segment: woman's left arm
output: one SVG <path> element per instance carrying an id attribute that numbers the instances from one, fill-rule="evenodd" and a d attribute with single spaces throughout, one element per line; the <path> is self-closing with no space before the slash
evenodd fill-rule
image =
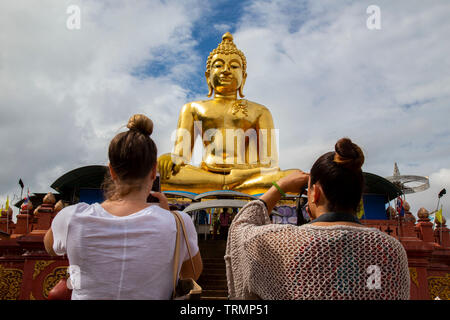
<path id="1" fill-rule="evenodd" d="M 83 203 L 78 204 L 69 206 L 59 211 L 52 221 L 51 225 L 44 237 L 44 244 L 45 248 L 49 255 L 56 256 L 66 255 L 66 245 L 69 225 L 71 218 L 77 211 L 81 211 L 87 208 L 89 204 Z"/>
<path id="2" fill-rule="evenodd" d="M 52 229 L 50 228 L 49 228 L 44 237 L 44 245 L 46 250 L 49 255 L 53 256 L 57 256 L 53 249 L 53 242 L 54 242 Z"/>

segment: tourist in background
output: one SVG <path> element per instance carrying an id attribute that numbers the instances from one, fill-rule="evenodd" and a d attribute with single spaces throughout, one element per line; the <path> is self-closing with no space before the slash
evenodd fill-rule
<path id="1" fill-rule="evenodd" d="M 227 240 L 229 227 L 230 225 L 231 215 L 229 212 L 229 208 L 223 208 L 223 210 L 220 215 L 220 238 L 223 240 Z"/>
<path id="2" fill-rule="evenodd" d="M 173 291 L 173 270 L 175 241 L 177 230 L 174 216 L 170 213 L 167 198 L 161 193 L 150 191 L 156 176 L 157 147 L 150 137 L 153 129 L 153 122 L 144 115 L 135 115 L 130 118 L 127 126 L 130 130 L 118 134 L 113 138 L 109 146 L 109 175 L 104 183 L 106 200 L 102 203 L 87 204 L 79 203 L 65 208 L 58 213 L 44 239 L 45 247 L 50 254 L 67 255 L 71 266 L 78 269 L 76 282 L 72 294 L 72 299 L 170 299 Z M 195 269 L 194 275 L 185 242 L 181 240 L 179 273 L 182 278 L 198 278 L 202 270 L 202 265 L 195 226 L 188 215 L 181 212 L 187 232 Z M 147 203 L 147 199 L 150 194 L 159 199 L 159 203 Z"/>
<path id="3" fill-rule="evenodd" d="M 361 199 L 364 184 L 362 170 L 364 159 L 363 151 L 349 139 L 343 138 L 336 143 L 334 152 L 325 153 L 314 164 L 309 174 L 299 171 L 293 173 L 281 179 L 258 200 L 253 201 L 244 206 L 235 218 L 231 226 L 225 256 L 229 295 L 230 299 L 246 299 L 250 298 L 275 299 L 409 299 L 410 289 L 410 281 L 407 256 L 405 250 L 399 241 L 377 229 L 364 227 L 355 216 Z M 270 224 L 269 214 L 285 192 L 298 193 L 307 186 L 308 212 L 312 221 L 302 226 Z"/>
<path id="4" fill-rule="evenodd" d="M 216 209 L 216 211 L 213 214 L 212 218 L 213 232 L 213 239 L 216 240 L 218 239 L 218 234 L 220 227 L 220 223 L 219 214 Z"/>

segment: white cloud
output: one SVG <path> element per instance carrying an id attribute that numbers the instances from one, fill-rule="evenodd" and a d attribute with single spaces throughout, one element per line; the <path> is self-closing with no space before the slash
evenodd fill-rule
<path id="1" fill-rule="evenodd" d="M 241 19 L 234 37 L 238 46 L 246 55 L 248 62 L 248 75 L 245 92 L 248 99 L 265 104 L 272 112 L 276 126 L 280 128 L 280 164 L 282 168 L 297 167 L 308 171 L 316 157 L 324 152 L 333 150 L 335 142 L 343 136 L 348 136 L 361 146 L 366 154 L 365 170 L 382 176 L 392 175 L 394 162 L 398 162 L 402 174 L 430 175 L 450 167 L 450 130 L 448 126 L 450 94 L 450 44 L 446 39 L 450 38 L 450 8 L 446 1 L 420 2 L 378 1 L 377 5 L 381 8 L 381 30 L 368 30 L 366 26 L 367 14 L 366 9 L 371 3 L 364 1 L 309 1 L 291 2 L 276 1 L 254 1 Z M 415 213 L 421 206 L 430 207 L 436 197 L 420 197 L 421 193 L 407 197 Z M 430 191 L 440 188 L 438 180 L 431 179 L 432 189 L 422 195 L 430 195 Z"/>
<path id="2" fill-rule="evenodd" d="M 19 1 L 1 1 L 0 8 L 2 15 L 0 41 L 2 45 L 0 56 L 0 108 L 1 112 L 0 143 L 3 147 L 0 193 L 2 202 L 9 196 L 21 195 L 17 180 L 22 179 L 31 192 L 50 192 L 50 185 L 63 173 L 83 165 L 107 163 L 107 147 L 110 140 L 134 113 L 145 113 L 155 121 L 155 138 L 162 151 L 170 151 L 168 135 L 180 109 L 185 102 L 187 91 L 176 82 L 194 70 L 197 57 L 193 49 L 196 42 L 189 36 L 193 21 L 199 16 L 201 7 L 194 1 L 169 1 L 165 2 L 147 1 L 122 2 L 112 1 L 64 1 L 48 0 L 32 4 Z M 81 11 L 81 30 L 66 29 L 67 8 L 69 4 L 79 6 Z M 154 61 L 166 63 L 164 71 L 150 77 L 145 75 L 145 68 L 151 67 Z"/>
<path id="3" fill-rule="evenodd" d="M 213 28 L 220 32 L 224 32 L 223 33 L 227 32 L 231 30 L 231 26 L 228 24 L 223 23 L 219 24 L 214 24 Z"/>

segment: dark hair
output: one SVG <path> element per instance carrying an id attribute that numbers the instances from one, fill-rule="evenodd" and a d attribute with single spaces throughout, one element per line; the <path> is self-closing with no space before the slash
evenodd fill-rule
<path id="1" fill-rule="evenodd" d="M 126 195 L 133 191 L 142 188 L 142 181 L 150 172 L 156 163 L 157 155 L 157 148 L 154 142 L 150 137 L 153 130 L 153 123 L 147 116 L 140 114 L 136 114 L 131 117 L 128 122 L 127 127 L 129 131 L 117 134 L 110 142 L 108 154 L 110 163 L 120 182 L 120 185 L 113 182 L 108 169 L 103 186 L 106 199 L 115 200 Z"/>
<path id="2" fill-rule="evenodd" d="M 364 184 L 364 180 L 361 168 L 364 162 L 364 155 L 359 146 L 355 144 L 348 138 L 342 138 L 335 144 L 335 152 L 330 152 L 326 153 L 317 159 L 312 168 L 310 173 L 311 185 L 319 181 L 324 193 L 329 202 L 328 209 L 331 211 L 351 211 L 356 213 L 361 200 Z"/>

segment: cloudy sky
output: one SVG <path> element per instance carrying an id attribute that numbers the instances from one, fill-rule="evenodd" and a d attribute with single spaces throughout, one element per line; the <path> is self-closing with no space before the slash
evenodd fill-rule
<path id="1" fill-rule="evenodd" d="M 0 2 L 0 143 L 1 147 L 0 204 L 20 195 L 19 177 L 32 192 L 48 192 L 52 183 L 65 172 L 81 166 L 107 163 L 107 146 L 112 137 L 121 130 L 133 113 L 145 113 L 155 122 L 154 138 L 161 153 L 171 152 L 172 144 L 170 137 L 175 127 L 181 106 L 186 102 L 206 98 L 207 88 L 204 78 L 206 58 L 221 40 L 223 32 L 232 31 L 237 46 L 245 53 L 248 63 L 248 76 L 244 91 L 248 99 L 265 105 L 271 110 L 276 127 L 280 129 L 280 165 L 281 169 L 298 168 L 308 172 L 316 157 L 332 149 L 339 138 L 347 136 L 362 147 L 366 155 L 364 170 L 384 177 L 392 175 L 395 161 L 402 174 L 429 176 L 431 187 L 427 191 L 407 196 L 414 215 L 421 206 L 431 211 L 436 208 L 438 193 L 443 187 L 450 191 L 450 34 L 450 4 L 449 0 L 435 1 L 392 0 L 348 1 L 225 0 L 203 1 L 118 1 L 5 0 Z M 367 22 L 371 15 L 366 11 L 371 4 L 380 8 L 380 29 L 368 29 Z M 80 29 L 69 29 L 67 23 L 74 16 L 66 11 L 71 4 L 80 8 Z M 450 194 L 442 198 L 445 216 L 450 217 Z"/>

